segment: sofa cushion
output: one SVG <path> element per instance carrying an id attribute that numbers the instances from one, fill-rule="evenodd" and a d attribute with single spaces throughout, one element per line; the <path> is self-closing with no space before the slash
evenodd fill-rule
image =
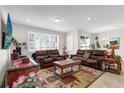
<path id="1" fill-rule="evenodd" d="M 47 50 L 47 54 L 50 55 L 52 55 L 52 50 Z"/>
<path id="2" fill-rule="evenodd" d="M 36 51 L 36 55 L 39 56 L 47 55 L 47 51 L 46 50 L 42 50 L 40 51 Z"/>
<path id="3" fill-rule="evenodd" d="M 49 63 L 53 62 L 53 59 L 51 58 L 46 58 L 45 60 L 44 58 L 44 63 Z"/>
<path id="4" fill-rule="evenodd" d="M 83 57 L 85 55 L 77 54 L 77 57 Z"/>
<path id="5" fill-rule="evenodd" d="M 49 57 L 46 55 L 42 56 L 38 56 L 37 58 L 44 58 L 42 59 L 47 58 Z"/>
<path id="6" fill-rule="evenodd" d="M 64 58 L 62 57 L 57 57 L 57 60 L 64 60 Z"/>
<path id="7" fill-rule="evenodd" d="M 51 50 L 53 55 L 54 53 L 55 55 L 60 53 L 59 52 L 58 50 Z"/>
<path id="8" fill-rule="evenodd" d="M 87 63 L 97 63 L 97 60 L 93 59 L 89 59 L 88 58 Z"/>
<path id="9" fill-rule="evenodd" d="M 48 55 L 51 57 L 56 58 L 54 57 L 59 57 L 59 55 L 57 54 L 55 55 Z"/>
<path id="10" fill-rule="evenodd" d="M 93 54 L 93 50 L 85 50 L 85 53 L 89 53 L 90 55 Z"/>
<path id="11" fill-rule="evenodd" d="M 98 56 L 92 55 L 92 58 L 95 59 L 105 59 L 105 56 Z"/>
<path id="12" fill-rule="evenodd" d="M 91 58 L 96 59 L 99 57 L 95 55 L 92 55 Z"/>
<path id="13" fill-rule="evenodd" d="M 86 50 L 77 50 L 77 53 L 75 54 L 80 55 L 84 55 L 85 51 Z"/>
<path id="14" fill-rule="evenodd" d="M 93 53 L 93 55 L 100 56 L 104 56 L 108 53 L 104 50 L 94 50 Z"/>
<path id="15" fill-rule="evenodd" d="M 83 61 L 83 62 L 88 60 L 88 58 L 86 57 L 79 57 L 79 60 Z"/>
<path id="16" fill-rule="evenodd" d="M 71 58 L 74 60 L 79 60 L 79 57 L 75 56 Z"/>

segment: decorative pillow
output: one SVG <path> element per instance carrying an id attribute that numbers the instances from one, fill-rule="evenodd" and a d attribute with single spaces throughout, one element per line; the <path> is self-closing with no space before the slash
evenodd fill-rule
<path id="1" fill-rule="evenodd" d="M 92 56 L 93 59 L 97 59 L 97 56 L 93 55 Z"/>

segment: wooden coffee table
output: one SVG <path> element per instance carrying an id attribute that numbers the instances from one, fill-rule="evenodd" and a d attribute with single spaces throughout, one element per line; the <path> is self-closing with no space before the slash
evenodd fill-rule
<path id="1" fill-rule="evenodd" d="M 80 71 L 81 65 L 81 61 L 79 60 L 65 59 L 67 60 L 55 61 L 54 64 L 54 73 L 62 78 L 63 78 L 70 75 L 75 73 L 79 71 Z M 77 68 L 76 69 L 76 67 L 77 67 Z"/>

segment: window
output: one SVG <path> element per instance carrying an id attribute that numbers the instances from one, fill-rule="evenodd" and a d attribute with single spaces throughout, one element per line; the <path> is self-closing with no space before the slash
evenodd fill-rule
<path id="1" fill-rule="evenodd" d="M 28 34 L 28 48 L 31 52 L 32 51 L 35 49 L 35 40 L 34 36 L 35 34 L 31 32 Z"/>
<path id="2" fill-rule="evenodd" d="M 90 49 L 91 39 L 89 37 L 81 36 L 80 37 L 80 48 L 83 49 Z"/>
<path id="3" fill-rule="evenodd" d="M 41 50 L 50 49 L 58 49 L 59 47 L 59 37 L 56 35 L 52 35 L 41 33 L 39 33 L 29 32 L 28 37 L 28 43 L 29 47 L 28 45 L 29 51 L 33 51 L 43 49 Z"/>

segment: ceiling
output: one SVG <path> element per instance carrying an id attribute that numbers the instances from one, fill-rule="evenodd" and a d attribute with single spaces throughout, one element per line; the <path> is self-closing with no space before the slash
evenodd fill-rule
<path id="1" fill-rule="evenodd" d="M 10 13 L 12 22 L 15 23 L 27 25 L 41 28 L 50 29 L 55 31 L 64 32 L 75 31 L 79 30 L 91 33 L 98 33 L 106 31 L 122 29 L 124 28 L 124 6 L 111 6 L 103 5 L 105 6 L 91 5 L 65 5 L 67 6 L 61 5 L 22 5 L 13 5 L 11 6 L 5 6 L 8 12 Z M 62 21 L 57 23 L 53 22 L 52 19 L 56 17 L 58 17 L 62 19 Z M 88 22 L 87 17 L 90 17 L 91 21 L 90 19 Z M 27 19 L 31 20 L 29 21 L 31 22 L 26 22 Z"/>

